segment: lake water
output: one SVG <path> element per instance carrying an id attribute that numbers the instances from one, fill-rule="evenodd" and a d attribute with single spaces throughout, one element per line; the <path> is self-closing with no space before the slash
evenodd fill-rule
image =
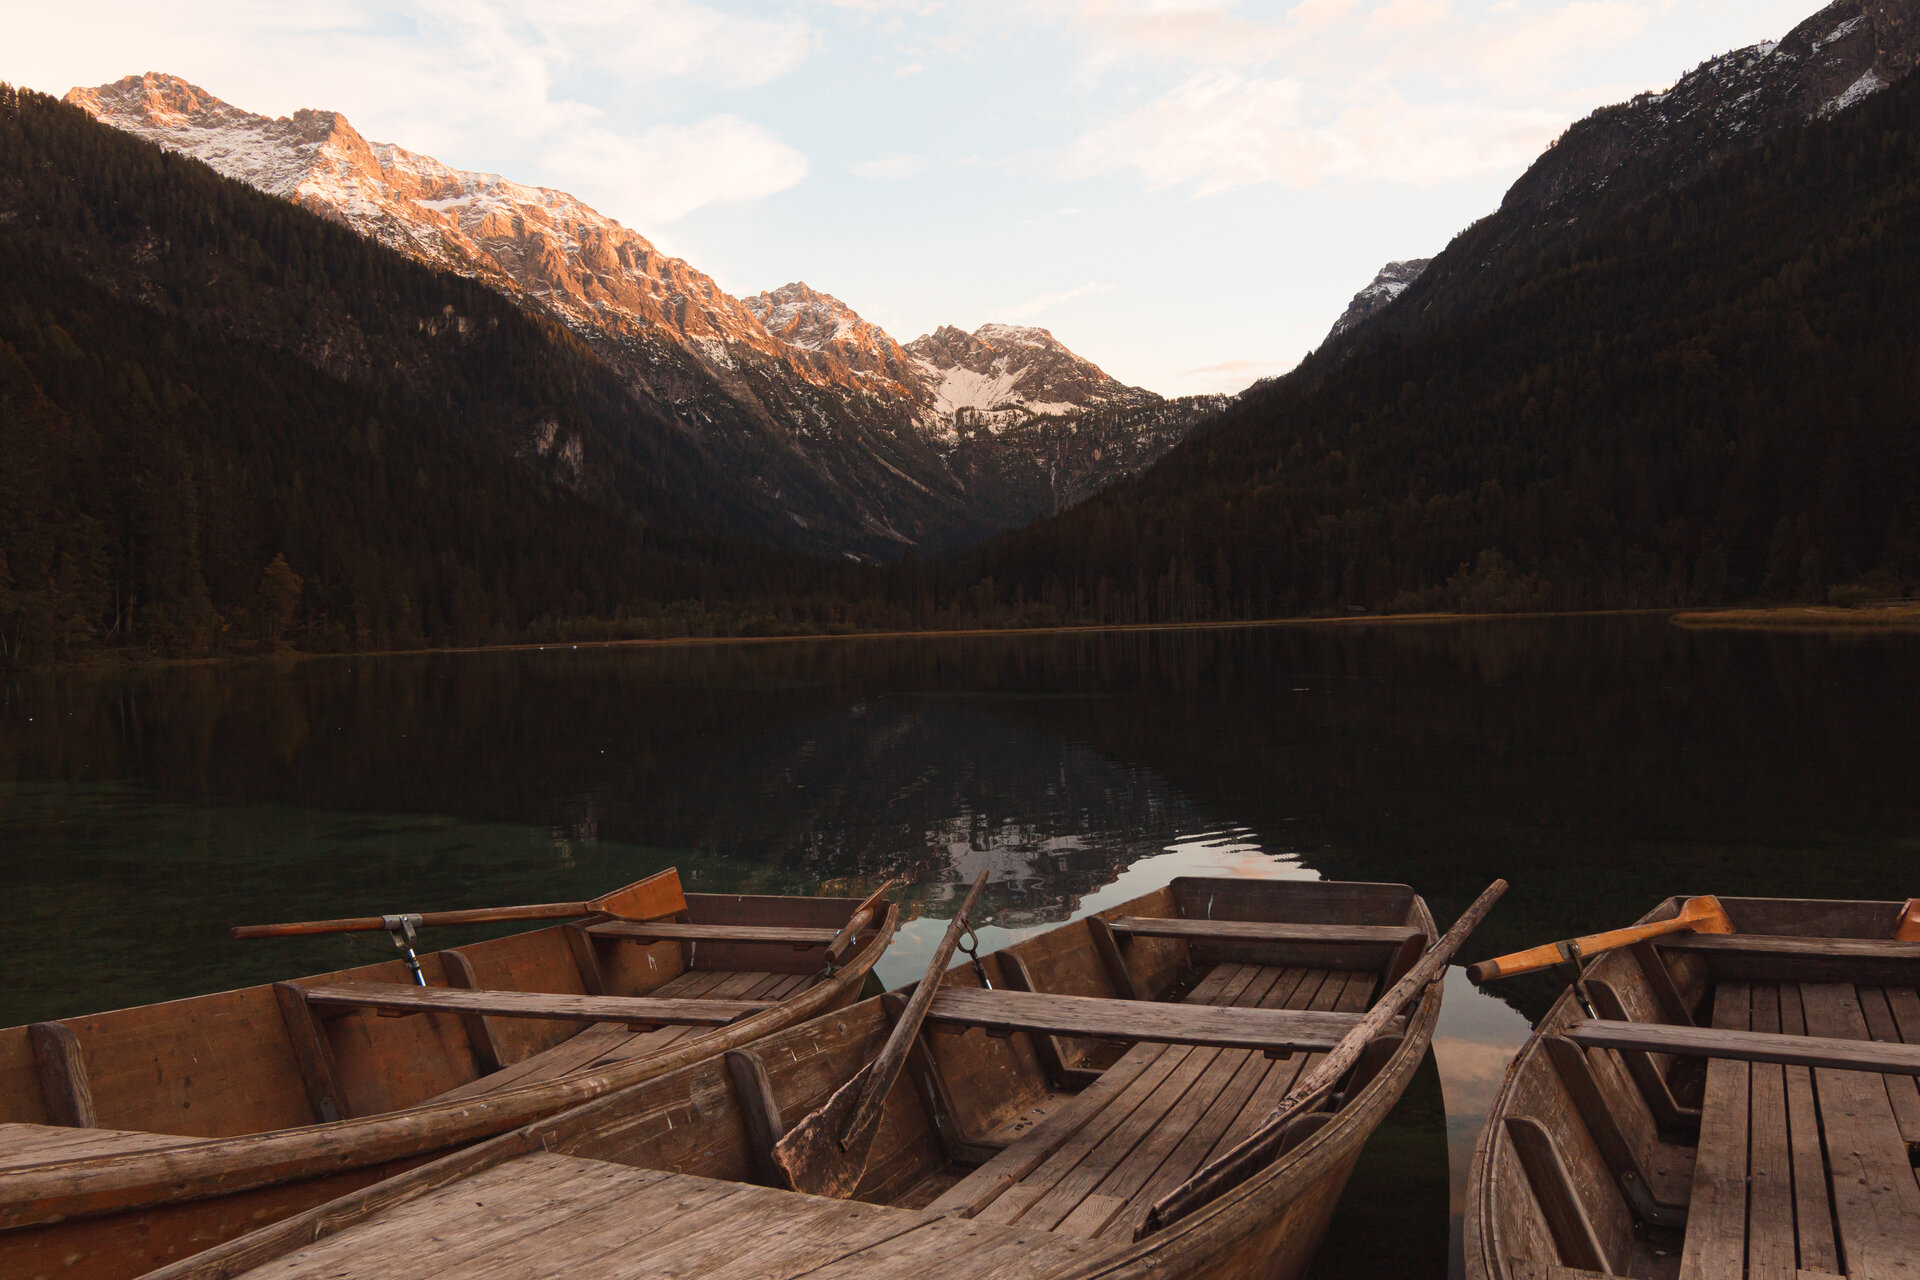
<path id="1" fill-rule="evenodd" d="M 0 1026 L 189 994 L 390 956 L 384 935 L 239 944 L 225 935 L 232 923 L 580 898 L 676 864 L 691 889 L 852 893 L 897 874 L 917 912 L 879 970 L 890 986 L 915 976 L 943 928 L 955 885 L 990 867 L 988 944 L 1047 927 L 1188 873 L 1405 881 L 1426 895 L 1443 927 L 1495 875 L 1514 886 L 1466 950 L 1466 959 L 1630 921 L 1671 892 L 1905 898 L 1920 890 L 1920 637 L 1690 632 L 1641 616 L 572 650 L 329 660 L 0 680 L 0 833 L 13 903 Z M 1446 1275 L 1456 1248 L 1458 1195 L 1472 1143 L 1506 1059 L 1556 992 L 1544 977 L 1478 993 L 1453 970 L 1433 1058 L 1370 1149 L 1319 1259 L 1320 1274 Z"/>

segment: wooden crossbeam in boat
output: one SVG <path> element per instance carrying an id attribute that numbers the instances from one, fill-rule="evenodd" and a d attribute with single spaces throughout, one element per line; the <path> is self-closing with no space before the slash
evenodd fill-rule
<path id="1" fill-rule="evenodd" d="M 586 932 L 593 937 L 646 942 L 665 941 L 756 943 L 788 944 L 800 950 L 828 946 L 836 940 L 839 931 L 832 928 L 771 925 L 703 924 L 670 921 L 644 922 L 610 921 L 586 926 Z"/>
<path id="2" fill-rule="evenodd" d="M 929 1021 L 979 1027 L 998 1033 L 1030 1032 L 1086 1038 L 1157 1042 L 1287 1052 L 1329 1050 L 1361 1021 L 1357 1014 L 1179 1004 L 1005 991 L 945 988 L 937 994 L 928 1015 Z"/>
<path id="3" fill-rule="evenodd" d="M 98 1123 L 84 1056 L 75 1033 L 63 1023 L 43 1022 L 29 1026 L 29 1037 L 40 1078 L 44 1101 L 50 1114 L 58 1125 L 76 1128 L 95 1128 Z"/>
<path id="4" fill-rule="evenodd" d="M 1399 949 L 1410 937 L 1425 942 L 1424 931 L 1410 926 L 1356 926 L 1229 920 L 1121 916 L 1105 921 L 1113 933 L 1120 936 L 1172 938 L 1193 941 L 1213 941 L 1365 946 L 1386 949 Z"/>
<path id="5" fill-rule="evenodd" d="M 1564 1032 L 1567 1038 L 1586 1047 L 1648 1051 L 1676 1055 L 1911 1076 L 1920 1075 L 1920 1045 L 1630 1022 L 1578 1019 Z"/>
<path id="6" fill-rule="evenodd" d="M 776 1005 L 777 1001 L 586 996 L 552 993 L 421 987 L 397 983 L 355 982 L 300 988 L 308 1004 L 381 1009 L 407 1013 L 428 1012 L 630 1024 L 720 1026 Z"/>
<path id="7" fill-rule="evenodd" d="M 1656 939 L 1655 946 L 1662 950 L 1685 951 L 1701 956 L 1715 980 L 1777 982 L 1847 982 L 1866 985 L 1920 986 L 1920 942 L 1859 938 L 1810 937 L 1752 934 L 1678 934 Z"/>

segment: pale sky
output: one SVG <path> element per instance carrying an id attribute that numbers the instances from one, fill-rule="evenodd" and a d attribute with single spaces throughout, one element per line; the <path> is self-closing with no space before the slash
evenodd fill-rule
<path id="1" fill-rule="evenodd" d="M 174 73 L 245 109 L 277 116 L 305 107 L 337 109 L 363 134 L 467 168 L 570 191 L 745 295 L 797 279 L 838 297 L 904 342 L 947 322 L 969 330 L 988 320 L 1040 325 L 1121 380 L 1169 394 L 1232 390 L 1297 363 L 1384 261 L 1430 255 L 1479 215 L 1566 125 L 1598 106 L 1666 85 L 1707 57 L 1782 34 L 1819 7 L 1819 0 L 1094 0 L 842 0 L 754 4 L 715 0 L 327 0 L 311 3 L 0 0 L 0 78 L 55 94 L 149 70 Z"/>

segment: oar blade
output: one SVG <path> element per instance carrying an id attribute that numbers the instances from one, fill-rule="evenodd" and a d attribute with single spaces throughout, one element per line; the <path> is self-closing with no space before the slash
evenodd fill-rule
<path id="1" fill-rule="evenodd" d="M 879 1125 L 867 1125 L 864 1132 L 851 1135 L 847 1147 L 842 1147 L 839 1135 L 857 1106 L 861 1090 L 871 1068 L 870 1064 L 839 1087 L 827 1102 L 793 1125 L 774 1147 L 773 1157 L 791 1190 L 838 1199 L 850 1198 L 862 1175 Z"/>

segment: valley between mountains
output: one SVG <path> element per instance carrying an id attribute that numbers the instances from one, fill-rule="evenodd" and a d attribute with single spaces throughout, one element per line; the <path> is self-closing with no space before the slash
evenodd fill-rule
<path id="1" fill-rule="evenodd" d="M 1228 620 L 1430 610 L 1513 611 L 1880 599 L 1920 591 L 1920 0 L 1836 0 L 1783 36 L 1706 61 L 1665 90 L 1601 108 L 1574 124 L 1437 256 L 1390 261 L 1297 369 L 1232 396 L 1170 399 L 1119 382 L 1041 329 L 994 323 L 899 341 L 819 285 L 795 282 L 743 297 L 565 193 L 459 169 L 361 134 L 330 110 L 269 119 L 159 72 L 52 97 L 6 87 L 0 109 L 0 663 L 58 662 L 97 649 L 180 655 L 635 637 Z"/>

